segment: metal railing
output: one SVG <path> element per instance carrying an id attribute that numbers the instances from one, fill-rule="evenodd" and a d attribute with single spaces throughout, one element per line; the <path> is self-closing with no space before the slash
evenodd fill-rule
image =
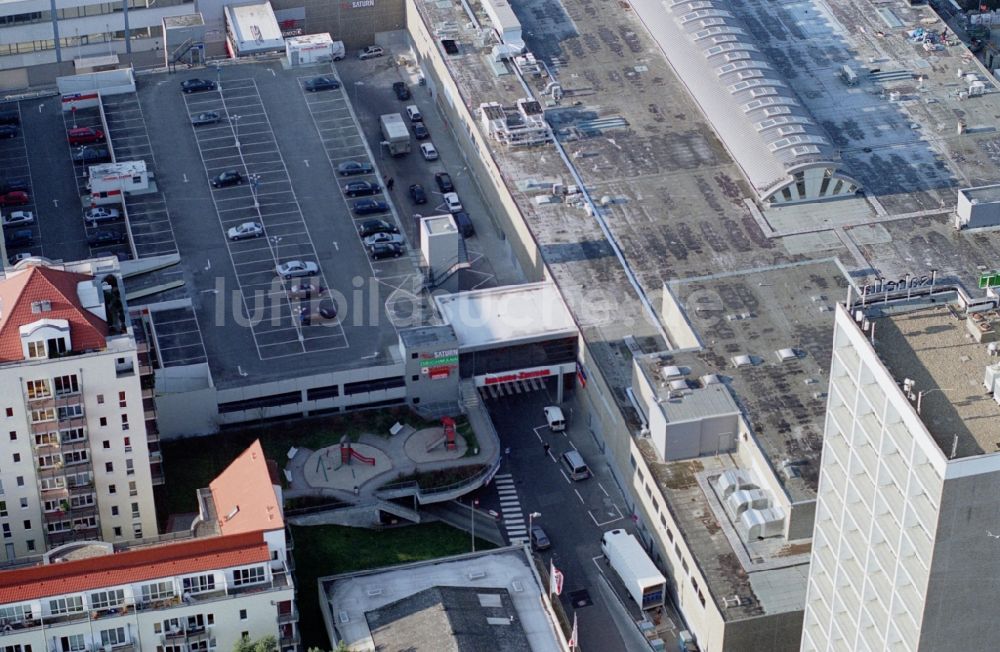
<path id="1" fill-rule="evenodd" d="M 439 487 L 421 488 L 417 480 L 409 480 L 386 484 L 374 493 L 376 497 L 384 500 L 412 495 L 417 497 L 418 502 L 436 502 L 428 499 L 438 497 L 442 495 L 463 489 L 467 491 L 483 484 L 496 473 L 502 460 L 499 455 L 492 464 L 486 465 L 479 471 L 470 477 L 460 481 Z"/>

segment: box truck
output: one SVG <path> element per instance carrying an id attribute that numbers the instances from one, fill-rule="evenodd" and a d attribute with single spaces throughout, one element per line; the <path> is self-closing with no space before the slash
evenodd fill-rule
<path id="1" fill-rule="evenodd" d="M 632 598 L 642 610 L 653 609 L 664 605 L 666 586 L 666 580 L 649 557 L 643 547 L 634 536 L 621 529 L 604 532 L 602 539 L 602 551 L 604 556 L 623 582 Z"/>
<path id="2" fill-rule="evenodd" d="M 400 156 L 410 153 L 410 134 L 405 122 L 399 113 L 393 114 L 384 114 L 380 116 L 381 131 L 384 140 L 383 142 L 392 156 Z"/>

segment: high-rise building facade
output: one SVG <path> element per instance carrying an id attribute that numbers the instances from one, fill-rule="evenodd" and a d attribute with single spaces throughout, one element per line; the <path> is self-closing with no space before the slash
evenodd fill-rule
<path id="1" fill-rule="evenodd" d="M 106 260 L 59 266 L 36 265 L 10 272 L 0 283 L 0 527 L 0 561 L 35 555 L 70 541 L 99 539 L 111 542 L 142 539 L 158 534 L 152 487 L 160 464 L 148 364 L 143 364 L 144 341 L 138 340 L 129 321 L 115 262 Z"/>
<path id="2" fill-rule="evenodd" d="M 997 342 L 1000 319 L 995 296 L 973 299 L 960 288 L 932 286 L 872 294 L 837 308 L 817 512 L 809 573 L 802 650 L 813 650 L 994 650 L 1000 640 L 1000 624 L 993 601 L 1000 564 L 1000 389 L 993 381 L 1000 373 Z"/>

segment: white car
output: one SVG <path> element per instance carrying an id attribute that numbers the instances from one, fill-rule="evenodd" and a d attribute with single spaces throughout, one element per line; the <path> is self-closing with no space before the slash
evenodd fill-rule
<path id="1" fill-rule="evenodd" d="M 375 45 L 370 45 L 359 51 L 358 58 L 364 60 L 383 56 L 384 52 L 382 47 Z"/>
<path id="2" fill-rule="evenodd" d="M 14 211 L 4 216 L 2 222 L 3 226 L 19 226 L 31 224 L 35 221 L 33 213 L 29 211 Z"/>
<path id="3" fill-rule="evenodd" d="M 317 263 L 309 261 L 293 260 L 280 264 L 276 266 L 276 271 L 278 275 L 287 280 L 292 278 L 313 276 L 319 273 Z"/>
<path id="4" fill-rule="evenodd" d="M 261 237 L 265 232 L 262 226 L 255 222 L 246 222 L 227 230 L 227 234 L 229 239 L 234 241 L 244 239 Z"/>
<path id="5" fill-rule="evenodd" d="M 11 266 L 15 265 L 21 261 L 31 258 L 34 254 L 30 252 L 22 252 L 13 255 L 9 257 L 9 262 Z"/>
<path id="6" fill-rule="evenodd" d="M 432 142 L 425 142 L 420 145 L 421 154 L 423 155 L 424 159 L 428 161 L 432 161 L 437 160 L 439 156 L 438 152 Z"/>
<path id="7" fill-rule="evenodd" d="M 457 213 L 463 211 L 463 207 L 456 192 L 449 192 L 442 195 L 449 212 L 452 213 Z"/>
<path id="8" fill-rule="evenodd" d="M 118 220 L 120 215 L 118 210 L 99 206 L 87 210 L 84 214 L 85 221 L 92 225 L 101 222 Z"/>
<path id="9" fill-rule="evenodd" d="M 376 233 L 366 237 L 363 241 L 364 245 L 366 248 L 376 244 L 395 244 L 404 245 L 404 240 L 402 235 L 393 233 Z"/>

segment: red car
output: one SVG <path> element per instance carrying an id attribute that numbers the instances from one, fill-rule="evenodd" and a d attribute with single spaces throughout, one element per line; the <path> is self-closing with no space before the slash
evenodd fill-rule
<path id="1" fill-rule="evenodd" d="M 103 142 L 105 138 L 105 134 L 101 129 L 86 127 L 81 127 L 68 130 L 67 135 L 68 140 L 71 145 L 78 145 L 89 144 L 99 142 Z"/>
<path id="2" fill-rule="evenodd" d="M 25 205 L 30 203 L 30 197 L 28 193 L 23 191 L 12 191 L 4 194 L 0 194 L 0 206 L 18 206 Z"/>

